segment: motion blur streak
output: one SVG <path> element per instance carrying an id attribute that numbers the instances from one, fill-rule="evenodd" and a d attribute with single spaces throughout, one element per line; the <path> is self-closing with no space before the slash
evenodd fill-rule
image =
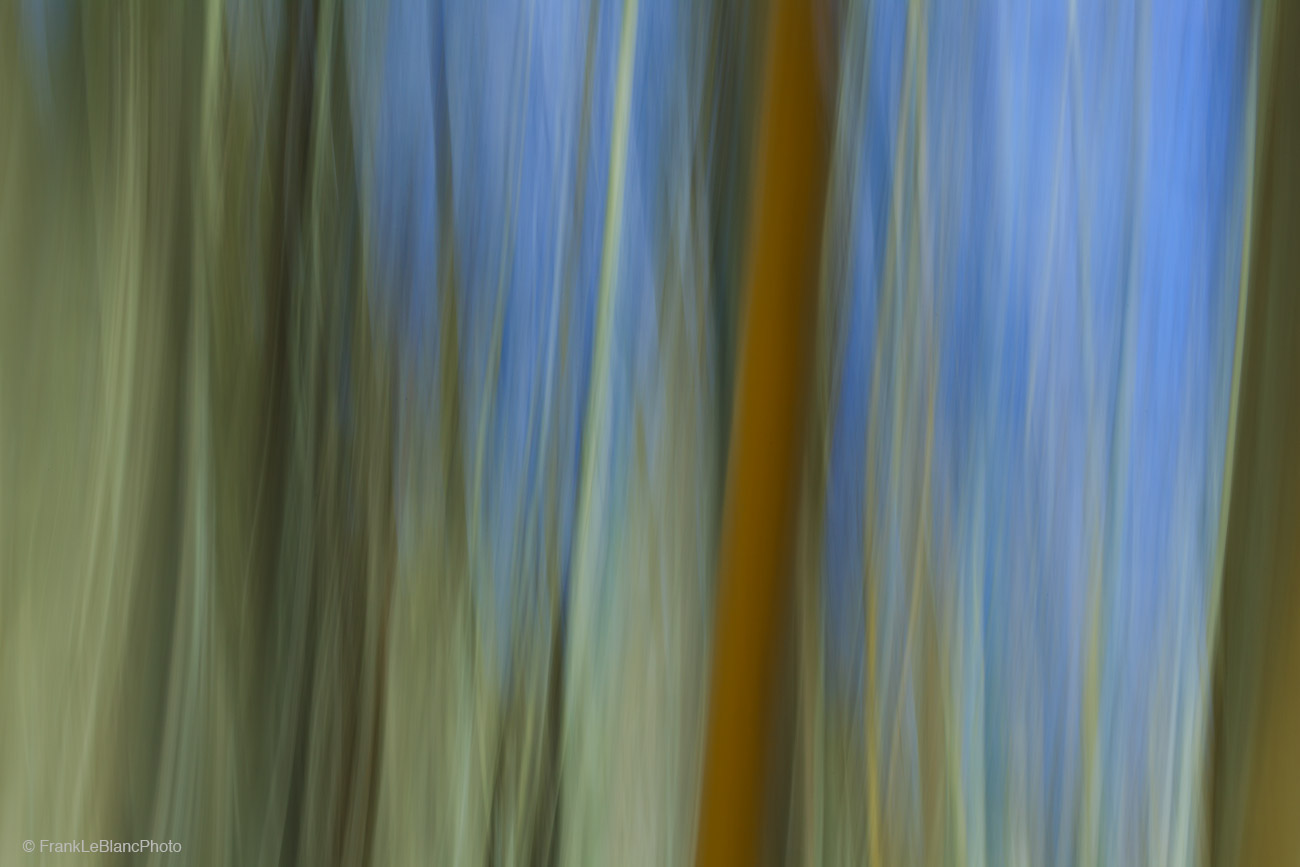
<path id="1" fill-rule="evenodd" d="M 697 863 L 702 866 L 755 863 L 764 847 L 781 848 L 782 814 L 769 808 L 769 791 L 782 789 L 782 762 L 769 760 L 770 752 L 786 753 L 779 745 L 783 715 L 778 707 L 781 641 L 790 631 L 780 615 L 788 606 L 793 534 L 789 531 L 799 493 L 797 473 L 817 272 L 817 257 L 824 201 L 828 125 L 818 97 L 814 48 L 814 18 L 809 7 L 793 0 L 774 0 L 769 9 L 756 159 L 753 227 L 746 276 L 748 287 L 739 348 L 740 358 L 719 561 L 718 610 Z"/>
<path id="2" fill-rule="evenodd" d="M 804 532 L 800 858 L 808 863 L 1187 864 L 1205 859 L 1204 799 L 1220 521 L 1250 166 L 1254 11 L 1234 3 L 1046 4 L 1002 2 L 982 6 L 915 0 L 906 4 L 847 4 L 817 384 L 823 405 L 807 471 L 820 479 Z"/>
<path id="3" fill-rule="evenodd" d="M 1300 728 L 1300 707 L 1295 686 L 1300 680 L 1300 558 L 1300 455 L 1294 446 L 1300 439 L 1300 349 L 1294 337 L 1300 330 L 1300 251 L 1294 242 L 1300 229 L 1300 176 L 1294 156 L 1300 146 L 1300 100 L 1291 85 L 1300 70 L 1300 11 L 1293 4 L 1273 3 L 1261 7 L 1254 207 L 1251 219 L 1248 301 L 1239 331 L 1242 354 L 1230 515 L 1227 531 L 1215 690 L 1214 764 L 1210 782 L 1212 844 L 1211 863 L 1225 865 L 1296 863 L 1300 856 Z"/>
<path id="4" fill-rule="evenodd" d="M 218 3 L 5 4 L 3 14 L 3 391 L 2 662 L 0 712 L 0 863 L 10 863 L 22 838 L 177 839 L 193 863 L 685 863 L 693 848 L 724 426 L 729 387 L 720 349 L 730 341 L 733 207 L 744 171 L 711 167 L 743 161 L 742 137 L 713 127 L 734 116 L 745 34 L 727 3 L 550 0 L 544 3 Z"/>
<path id="5" fill-rule="evenodd" d="M 1286 0 L 374 0 L 14 0 L 0 4 L 0 865 L 53 862 L 24 840 L 173 840 L 183 849 L 119 860 L 204 865 L 502 864 L 1259 864 L 1300 860 L 1292 818 L 1300 801 L 1297 475 L 1296 96 L 1299 15 Z"/>

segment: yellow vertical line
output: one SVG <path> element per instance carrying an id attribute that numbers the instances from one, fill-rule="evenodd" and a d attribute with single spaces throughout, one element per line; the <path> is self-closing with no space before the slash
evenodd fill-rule
<path id="1" fill-rule="evenodd" d="M 1249 56 L 1253 59 L 1248 73 L 1243 154 L 1240 159 L 1238 180 L 1244 186 L 1243 227 L 1240 243 L 1240 257 L 1233 356 L 1218 519 L 1205 615 L 1206 642 L 1202 657 L 1203 671 L 1213 673 L 1204 689 L 1208 694 L 1199 723 L 1201 729 L 1200 757 L 1203 799 L 1200 808 L 1204 830 L 1197 841 L 1202 861 L 1208 863 L 1215 857 L 1216 839 L 1222 837 L 1224 823 L 1218 806 L 1223 798 L 1222 781 L 1215 778 L 1223 757 L 1215 754 L 1216 738 L 1222 737 L 1223 722 L 1216 706 L 1221 689 L 1217 683 L 1223 662 L 1221 619 L 1229 520 L 1232 511 L 1236 446 L 1240 408 L 1247 318 L 1250 312 L 1249 297 L 1255 192 L 1254 178 L 1261 92 L 1261 68 L 1269 57 L 1261 31 L 1261 20 L 1264 10 L 1252 9 Z"/>
<path id="2" fill-rule="evenodd" d="M 797 458 L 816 293 L 817 268 L 829 139 L 816 76 L 811 7 L 800 0 L 771 0 L 768 13 L 766 56 L 747 267 L 748 292 L 743 320 L 720 552 L 716 624 L 697 859 L 699 865 L 753 864 L 759 861 L 764 801 L 765 759 L 782 605 L 788 597 L 785 579 L 791 563 L 797 480 Z"/>
<path id="3" fill-rule="evenodd" d="M 596 580 L 606 504 L 599 482 L 605 477 L 601 469 L 608 453 L 611 347 L 614 296 L 619 272 L 624 192 L 639 0 L 624 0 L 623 4 L 607 186 L 590 387 L 583 425 L 583 452 L 577 522 L 575 526 L 574 565 L 570 595 L 572 612 L 566 665 L 570 667 L 591 665 L 594 650 L 591 632 L 593 593 L 589 585 Z M 577 693 L 569 689 L 564 698 L 564 751 L 570 747 L 578 711 Z M 583 678 L 571 670 L 565 673 L 566 682 L 577 682 Z M 571 787 L 582 788 L 586 781 L 571 781 Z"/>
<path id="4" fill-rule="evenodd" d="M 1085 492 L 1085 533 L 1088 543 L 1087 594 L 1087 635 L 1083 658 L 1084 670 L 1080 744 L 1082 759 L 1082 829 L 1078 838 L 1077 855 L 1084 865 L 1096 864 L 1099 805 L 1098 769 L 1094 767 L 1099 709 L 1099 649 L 1098 645 L 1101 593 L 1104 565 L 1102 560 L 1103 507 L 1089 484 L 1089 490 Z M 1076 3 L 1071 0 L 1068 9 L 1068 71 L 1072 120 L 1072 157 L 1076 194 L 1076 217 L 1078 225 L 1078 272 L 1081 327 L 1081 351 L 1084 382 L 1085 414 L 1090 423 L 1095 417 L 1096 398 L 1093 377 L 1090 253 L 1090 209 L 1088 205 L 1089 188 L 1082 168 L 1082 131 L 1081 62 L 1079 58 Z M 1090 435 L 1084 451 L 1089 478 L 1095 477 L 1098 468 L 1094 460 L 1097 451 Z"/>
<path id="5" fill-rule="evenodd" d="M 1218 640 L 1219 611 L 1232 491 L 1246 326 L 1249 309 L 1250 260 L 1254 202 L 1254 172 L 1259 90 L 1259 65 L 1253 62 L 1248 77 L 1244 144 L 1238 176 L 1245 189 L 1243 209 L 1244 225 L 1240 242 L 1240 258 L 1234 348 L 1219 516 L 1216 529 L 1213 566 L 1210 576 L 1210 600 L 1206 613 L 1206 641 L 1204 663 L 1209 671 Z M 1251 31 L 1251 57 L 1262 57 L 1259 27 L 1259 10 L 1254 10 Z"/>
<path id="6" fill-rule="evenodd" d="M 864 720 L 867 768 L 868 847 L 870 864 L 883 864 L 883 826 L 881 815 L 880 733 L 877 672 L 879 617 L 879 572 L 875 562 L 875 531 L 879 486 L 876 474 L 877 432 L 884 423 L 880 418 L 898 418 L 904 359 L 890 368 L 894 376 L 893 405 L 887 417 L 881 394 L 882 371 L 887 358 L 896 353 L 901 327 L 897 321 L 897 271 L 906 266 L 899 264 L 902 232 L 903 186 L 897 179 L 893 186 L 887 225 L 886 255 L 883 276 L 880 282 L 874 356 L 871 379 L 866 450 L 866 479 L 864 545 L 863 589 L 865 634 Z M 907 108 L 913 92 L 913 28 L 916 10 L 909 2 L 900 107 L 895 132 L 893 178 L 905 178 L 909 150 Z M 890 503 L 897 501 L 897 474 L 891 471 Z M 896 427 L 891 447 L 896 449 L 901 436 Z M 900 463 L 896 454 L 891 454 L 891 469 Z"/>

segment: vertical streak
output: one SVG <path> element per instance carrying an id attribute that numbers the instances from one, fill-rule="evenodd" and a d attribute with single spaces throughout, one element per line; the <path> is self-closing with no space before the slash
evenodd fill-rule
<path id="1" fill-rule="evenodd" d="M 624 0 L 621 30 L 605 216 L 601 269 L 599 277 L 591 392 L 585 421 L 581 500 L 579 526 L 584 535 L 584 543 L 579 548 L 580 566 L 579 573 L 585 575 L 594 567 L 594 530 L 598 504 L 594 502 L 593 482 L 598 470 L 597 448 L 605 439 L 608 417 L 609 390 L 610 340 L 613 327 L 613 297 L 618 274 L 621 245 L 623 202 L 638 5 L 638 0 Z"/>
<path id="2" fill-rule="evenodd" d="M 598 553 L 603 531 L 604 498 L 596 487 L 608 443 L 611 346 L 615 284 L 618 277 L 624 189 L 639 0 L 624 0 L 622 15 L 607 188 L 601 268 L 599 279 L 590 390 L 582 431 L 583 454 L 577 519 L 575 524 L 573 584 L 570 595 L 573 607 L 573 652 L 565 655 L 575 664 L 590 664 L 591 656 L 585 624 L 591 624 L 591 615 L 584 610 L 592 601 L 593 594 L 589 586 L 598 572 Z M 572 732 L 575 710 L 573 693 L 565 697 L 565 732 Z"/>
<path id="3" fill-rule="evenodd" d="M 1239 268 L 1234 347 L 1220 504 L 1209 590 L 1210 602 L 1206 611 L 1206 671 L 1210 670 L 1212 661 L 1208 658 L 1218 644 L 1219 616 L 1229 517 L 1232 497 L 1239 408 L 1241 395 L 1243 358 L 1249 302 L 1251 247 L 1255 191 L 1252 179 L 1256 141 L 1260 64 L 1252 63 L 1247 82 L 1245 133 L 1242 161 L 1238 177 L 1244 188 L 1243 220 L 1244 226 L 1240 241 L 1241 259 Z M 1252 20 L 1250 58 L 1260 58 L 1259 15 L 1257 9 Z"/>
<path id="4" fill-rule="evenodd" d="M 1300 105 L 1290 87 L 1300 66 L 1300 10 L 1287 2 L 1261 3 L 1258 22 L 1259 63 L 1253 148 L 1254 172 L 1249 245 L 1249 301 L 1243 326 L 1239 320 L 1240 389 L 1232 464 L 1231 514 L 1227 518 L 1215 666 L 1213 796 L 1208 812 L 1212 831 L 1210 862 L 1223 865 L 1294 863 L 1300 840 L 1295 817 L 1300 806 L 1300 743 L 1295 736 L 1300 714 L 1295 685 L 1300 674 L 1300 560 L 1300 459 L 1294 446 L 1300 433 L 1300 353 L 1294 337 L 1300 325 L 1300 255 L 1294 241 L 1300 221 L 1300 174 L 1293 156 L 1300 143 Z"/>
<path id="5" fill-rule="evenodd" d="M 773 0 L 768 17 L 765 79 L 760 115 L 753 219 L 747 266 L 748 292 L 742 332 L 719 564 L 718 601 L 697 863 L 703 865 L 758 863 L 767 774 L 765 762 L 780 623 L 778 614 L 787 595 L 782 582 L 790 563 L 792 534 L 788 529 L 797 492 L 796 463 L 805 369 L 813 318 L 828 141 L 818 87 L 810 6 L 793 0 Z"/>

